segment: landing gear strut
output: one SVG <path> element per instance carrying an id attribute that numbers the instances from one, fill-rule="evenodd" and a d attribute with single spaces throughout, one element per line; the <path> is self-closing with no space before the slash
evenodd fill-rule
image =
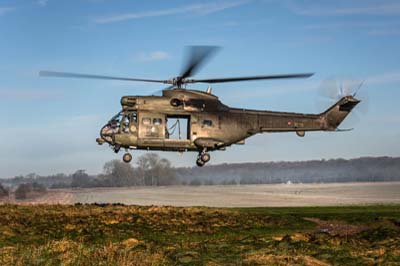
<path id="1" fill-rule="evenodd" d="M 113 149 L 115 153 L 118 153 L 121 147 L 119 145 L 115 145 Z"/>
<path id="2" fill-rule="evenodd" d="M 127 154 L 126 152 L 123 156 L 123 160 L 126 164 L 127 163 L 131 162 L 132 158 L 132 155 L 131 154 L 127 152 Z"/>
<path id="3" fill-rule="evenodd" d="M 208 153 L 206 149 L 205 149 L 201 152 L 200 152 L 196 161 L 197 166 L 201 167 L 205 165 L 210 159 L 211 158 L 209 153 Z"/>

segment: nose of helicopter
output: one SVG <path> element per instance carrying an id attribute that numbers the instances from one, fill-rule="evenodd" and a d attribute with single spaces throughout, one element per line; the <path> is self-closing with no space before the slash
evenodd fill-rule
<path id="1" fill-rule="evenodd" d="M 95 139 L 97 140 L 95 141 L 99 144 L 97 145 L 101 145 L 106 142 L 103 138 L 99 137 Z"/>
<path id="2" fill-rule="evenodd" d="M 107 124 L 102 127 L 100 131 L 100 137 L 96 138 L 96 142 L 100 145 L 104 144 L 106 142 L 110 144 L 111 145 L 113 145 L 114 135 L 117 131 L 117 123 L 114 122 L 114 120 L 110 120 Z"/>

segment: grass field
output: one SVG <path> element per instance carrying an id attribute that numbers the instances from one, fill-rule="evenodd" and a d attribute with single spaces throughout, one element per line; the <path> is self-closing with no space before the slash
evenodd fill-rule
<path id="1" fill-rule="evenodd" d="M 400 205 L 386 205 L 339 207 L 234 208 L 174 207 L 103 205 L 12 205 L 6 204 L 0 206 L 0 265 L 322 265 L 400 265 Z"/>

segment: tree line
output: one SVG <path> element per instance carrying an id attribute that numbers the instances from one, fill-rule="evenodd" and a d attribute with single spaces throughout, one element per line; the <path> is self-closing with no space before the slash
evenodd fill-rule
<path id="1" fill-rule="evenodd" d="M 127 164 L 119 160 L 113 160 L 105 163 L 102 173 L 95 175 L 89 175 L 82 168 L 69 175 L 63 173 L 46 176 L 40 176 L 33 173 L 25 176 L 18 176 L 11 178 L 0 179 L 3 186 L 0 187 L 0 194 L 6 194 L 6 188 L 15 188 L 22 184 L 38 184 L 46 188 L 79 188 L 104 187 L 151 186 L 186 185 L 221 185 L 254 184 L 298 183 L 361 182 L 400 181 L 400 158 L 386 157 L 367 157 L 347 160 L 343 159 L 321 160 L 290 162 L 268 162 L 208 165 L 202 168 L 196 167 L 173 167 L 170 161 L 154 153 L 148 153 L 139 157 L 136 164 Z"/>

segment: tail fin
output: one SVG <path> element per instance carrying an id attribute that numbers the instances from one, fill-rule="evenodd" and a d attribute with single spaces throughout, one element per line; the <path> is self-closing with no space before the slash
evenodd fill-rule
<path id="1" fill-rule="evenodd" d="M 324 125 L 325 130 L 329 131 L 333 131 L 337 129 L 337 128 L 352 110 L 360 101 L 352 96 L 346 96 L 342 98 L 338 101 L 338 102 L 331 106 L 331 107 L 321 114 L 323 121 L 324 119 L 325 127 Z"/>

